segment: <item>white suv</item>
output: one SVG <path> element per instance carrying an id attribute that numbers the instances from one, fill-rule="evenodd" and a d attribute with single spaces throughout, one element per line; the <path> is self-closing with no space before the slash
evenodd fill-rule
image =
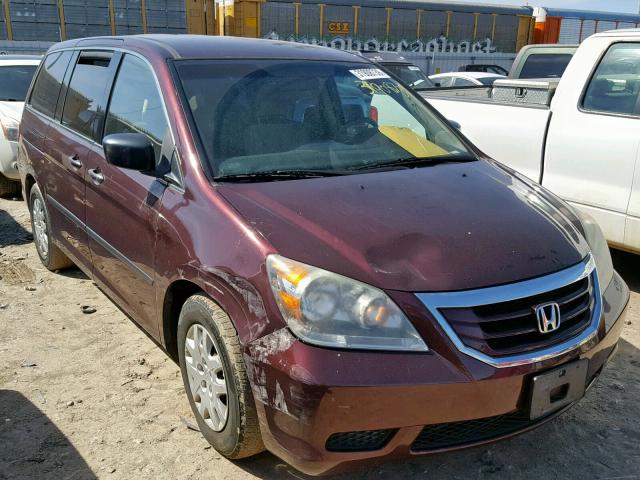
<path id="1" fill-rule="evenodd" d="M 0 195 L 18 194 L 20 190 L 19 174 L 16 163 L 18 142 L 19 125 L 26 95 L 34 75 L 41 61 L 41 57 L 28 55 L 0 55 Z"/>

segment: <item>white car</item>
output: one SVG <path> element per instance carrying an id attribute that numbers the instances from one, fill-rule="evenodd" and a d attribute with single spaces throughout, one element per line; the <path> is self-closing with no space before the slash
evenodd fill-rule
<path id="1" fill-rule="evenodd" d="M 40 56 L 14 55 L 0 55 L 0 195 L 18 194 L 20 190 L 20 180 L 16 162 L 19 130 L 19 126 L 25 99 L 29 86 L 41 60 Z"/>
<path id="2" fill-rule="evenodd" d="M 503 75 L 484 72 L 451 72 L 449 73 L 443 73 L 429 76 L 429 79 L 434 83 L 436 87 L 462 87 L 485 86 L 491 86 L 495 80 L 507 78 Z"/>
<path id="3" fill-rule="evenodd" d="M 458 125 L 462 133 L 486 154 L 544 186 L 584 213 L 591 215 L 601 227 L 611 246 L 640 253 L 640 142 L 638 132 L 640 116 L 640 29 L 623 29 L 595 34 L 584 41 L 576 51 L 560 79 L 513 79 L 498 81 L 484 98 L 469 95 L 469 90 L 437 92 L 438 96 L 428 91 L 420 92 L 441 114 Z"/>

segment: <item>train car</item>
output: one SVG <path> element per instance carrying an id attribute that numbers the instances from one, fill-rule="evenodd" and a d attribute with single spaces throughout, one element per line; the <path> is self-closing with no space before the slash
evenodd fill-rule
<path id="1" fill-rule="evenodd" d="M 561 9 L 542 7 L 536 7 L 533 12 L 535 19 L 534 43 L 541 44 L 578 44 L 595 33 L 611 30 L 621 29 L 636 28 L 640 25 L 640 15 L 609 12 Z"/>

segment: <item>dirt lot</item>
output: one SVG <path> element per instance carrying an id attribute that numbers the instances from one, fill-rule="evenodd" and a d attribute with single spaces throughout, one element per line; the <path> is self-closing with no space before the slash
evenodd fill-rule
<path id="1" fill-rule="evenodd" d="M 179 478 L 241 479 L 256 478 L 275 479 L 304 477 L 267 452 L 248 461 L 234 463 L 220 457 L 196 432 L 187 427 L 193 421 L 177 367 L 99 291 L 91 281 L 77 270 L 54 275 L 41 266 L 31 239 L 28 211 L 21 201 L 0 199 L 0 479 Z M 394 463 L 346 477 L 384 479 L 427 478 L 479 478 L 640 479 L 640 257 L 615 251 L 615 264 L 633 290 L 629 314 L 618 355 L 586 398 L 566 414 L 535 431 L 494 446 Z M 86 315 L 80 308 L 88 304 L 97 311 Z"/>

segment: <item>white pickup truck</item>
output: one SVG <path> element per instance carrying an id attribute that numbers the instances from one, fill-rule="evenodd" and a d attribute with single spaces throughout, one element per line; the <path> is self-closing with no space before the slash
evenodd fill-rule
<path id="1" fill-rule="evenodd" d="M 592 35 L 579 47 L 559 82 L 533 82 L 526 80 L 502 80 L 483 91 L 424 91 L 420 93 L 474 143 L 488 155 L 547 187 L 573 205 L 592 215 L 600 225 L 612 246 L 640 252 L 640 30 L 619 30 Z"/>

